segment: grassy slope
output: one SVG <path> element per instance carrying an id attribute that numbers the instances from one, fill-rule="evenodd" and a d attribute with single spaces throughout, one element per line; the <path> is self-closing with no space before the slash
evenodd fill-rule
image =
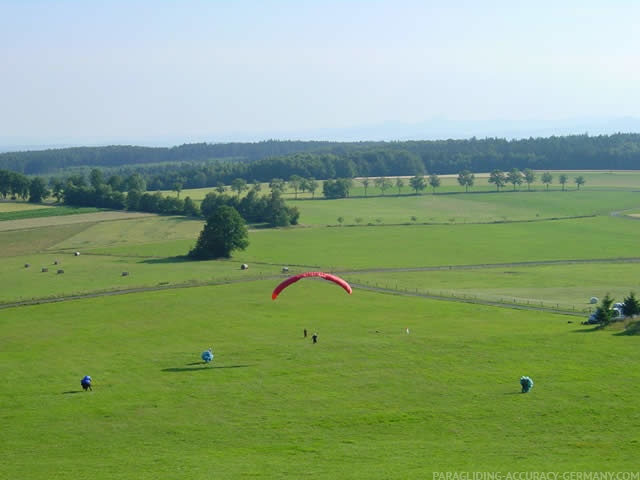
<path id="1" fill-rule="evenodd" d="M 549 192 L 539 191 L 535 192 L 506 192 L 498 193 L 435 195 L 372 197 L 316 201 L 302 200 L 291 202 L 302 211 L 300 222 L 306 225 L 339 225 L 338 218 L 342 216 L 344 225 L 428 223 L 452 223 L 456 224 L 535 220 L 609 214 L 607 213 L 637 207 L 640 199 L 637 193 L 629 191 Z"/>
<path id="2" fill-rule="evenodd" d="M 503 294 L 546 301 L 559 294 L 568 302 L 603 295 L 605 286 L 624 291 L 637 290 L 638 283 L 632 269 L 618 278 L 618 283 L 611 284 L 610 259 L 637 258 L 637 239 L 640 223 L 619 218 L 603 217 L 561 221 L 484 225 L 407 226 L 275 230 L 250 233 L 250 247 L 244 252 L 238 252 L 231 261 L 201 262 L 186 262 L 172 256 L 185 255 L 195 240 L 179 239 L 200 227 L 200 222 L 184 222 L 162 217 L 137 221 L 117 221 L 91 226 L 65 226 L 50 230 L 46 236 L 36 230 L 30 231 L 31 241 L 42 242 L 40 254 L 24 254 L 19 237 L 10 232 L 0 235 L 20 256 L 11 257 L 0 263 L 0 274 L 13 280 L 0 291 L 0 302 L 165 284 L 216 282 L 278 275 L 282 265 L 289 266 L 291 273 L 308 269 L 345 271 L 346 278 L 369 284 L 399 282 L 399 288 L 433 289 L 435 285 L 441 285 L 440 289 L 451 289 L 451 282 L 459 282 L 454 290 L 492 296 Z M 601 258 L 602 263 L 585 265 L 580 269 L 565 269 L 564 265 L 548 266 L 542 274 L 526 276 L 528 283 L 521 284 L 517 293 L 512 283 L 494 283 L 495 268 L 450 273 L 451 280 L 446 280 L 445 273 L 429 272 L 424 274 L 369 272 L 377 269 L 469 265 L 521 262 L 582 260 Z M 564 286 L 578 287 L 574 292 L 547 294 L 544 289 L 561 287 L 559 281 L 547 281 L 545 277 L 555 278 L 556 271 Z M 52 238 L 70 235 L 61 242 L 51 245 Z M 240 263 L 250 263 L 251 269 L 243 272 L 239 268 Z M 66 270 L 63 276 L 55 275 L 58 268 Z M 76 248 L 82 252 L 80 258 L 72 255 Z M 91 236 L 96 239 L 92 248 L 88 248 Z M 41 273 L 42 267 L 49 268 L 49 272 Z M 122 278 L 123 270 L 131 275 Z M 150 244 L 144 244 L 145 234 Z"/>
<path id="3" fill-rule="evenodd" d="M 439 296 L 445 295 L 471 299 L 480 299 L 509 302 L 527 305 L 553 308 L 558 307 L 583 313 L 593 311 L 597 305 L 590 304 L 591 296 L 599 297 L 607 293 L 620 301 L 632 291 L 640 292 L 640 279 L 638 275 L 639 262 L 616 262 L 605 261 L 596 263 L 534 265 L 521 267 L 509 266 L 466 269 L 359 273 L 348 275 L 350 281 L 369 286 L 401 290 L 407 292 L 429 294 Z"/>
<path id="4" fill-rule="evenodd" d="M 634 257 L 638 255 L 637 236 L 640 229 L 640 222 L 610 217 L 598 217 L 572 220 L 507 224 L 477 225 L 407 226 L 306 229 L 293 230 L 284 235 L 278 231 L 259 232 L 251 238 L 251 247 L 237 259 L 288 264 L 316 265 L 332 269 L 346 269 L 448 265 L 483 264 L 528 261 L 601 258 Z M 375 251 L 375 259 L 370 255 Z"/>
<path id="5" fill-rule="evenodd" d="M 523 465 L 541 471 L 632 470 L 635 466 L 640 416 L 627 402 L 636 395 L 640 373 L 633 366 L 637 346 L 633 339 L 617 337 L 605 332 L 580 333 L 560 316 L 382 295 L 358 291 L 351 296 L 322 281 L 300 282 L 274 302 L 269 299 L 270 282 L 88 300 L 12 310 L 12 322 L 2 322 L 2 373 L 3 449 L 13 454 L 0 465 L 2 478 L 76 478 L 90 468 L 92 478 L 300 478 L 426 478 L 432 470 L 523 470 Z M 537 382 L 530 395 L 519 395 L 518 377 L 527 373 Z M 212 344 L 217 357 L 211 366 L 198 365 L 199 353 Z M 90 393 L 79 393 L 79 379 L 86 373 L 94 375 L 95 389 Z M 320 332 L 319 345 L 301 339 L 303 326 Z"/>
<path id="6" fill-rule="evenodd" d="M 617 336 L 614 331 L 595 332 L 571 322 L 564 316 L 373 293 L 357 289 L 351 297 L 330 283 L 310 280 L 297 283 L 272 303 L 269 295 L 277 279 L 130 295 L 0 310 L 0 409 L 2 416 L 0 478 L 75 478 L 89 473 L 94 478 L 384 478 L 426 478 L 433 471 L 543 471 L 634 470 L 640 417 L 628 403 L 637 396 L 636 337 Z M 0 263 L 5 299 L 35 291 L 48 296 L 69 291 L 107 289 L 125 283 L 187 282 L 193 279 L 232 280 L 277 274 L 281 265 L 348 269 L 409 266 L 458 265 L 515 261 L 636 257 L 639 222 L 616 218 L 602 217 L 575 220 L 487 225 L 392 226 L 349 228 L 305 228 L 251 233 L 251 246 L 229 262 L 184 263 L 168 257 L 185 253 L 199 226 L 165 218 L 65 227 L 0 233 L 0 251 L 15 250 Z M 602 264 L 519 267 L 488 269 L 421 274 L 357 273 L 371 281 L 415 282 L 428 289 L 439 278 L 450 288 L 527 296 L 573 287 L 590 296 L 617 277 L 633 281 L 632 267 Z M 527 373 L 537 382 L 531 395 L 519 395 L 518 377 Z M 633 197 L 598 197 L 603 208 L 634 203 Z M 217 357 L 209 368 L 198 364 L 200 351 L 212 345 Z M 39 267 L 59 257 L 66 274 L 41 273 Z M 79 379 L 88 372 L 96 379 L 94 393 L 79 392 Z M 303 327 L 320 333 L 320 343 L 314 346 L 300 337 Z M 408 212 L 399 203 L 389 218 L 401 224 Z M 572 191 L 562 202 L 570 210 L 574 196 Z M 237 263 L 248 262 L 251 269 L 242 273 Z M 522 205 L 530 214 L 541 207 Z M 81 248 L 80 258 L 69 254 Z"/>

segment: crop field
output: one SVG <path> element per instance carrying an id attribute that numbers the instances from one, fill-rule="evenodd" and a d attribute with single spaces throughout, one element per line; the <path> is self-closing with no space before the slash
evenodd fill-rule
<path id="1" fill-rule="evenodd" d="M 503 192 L 368 196 L 341 200 L 287 200 L 301 211 L 300 227 L 249 231 L 249 248 L 224 261 L 194 262 L 185 259 L 204 222 L 156 215 L 104 218 L 97 212 L 70 224 L 62 217 L 48 217 L 44 226 L 23 218 L 23 228 L 0 229 L 0 409 L 2 413 L 0 478 L 199 479 L 265 478 L 378 479 L 431 478 L 434 471 L 637 471 L 636 451 L 640 442 L 640 415 L 633 403 L 639 394 L 638 336 L 628 334 L 626 320 L 601 330 L 580 323 L 595 306 L 588 300 L 608 293 L 618 301 L 640 289 L 640 222 L 628 214 L 640 212 L 639 175 L 629 172 L 583 172 L 587 182 L 580 190 L 536 187 L 536 191 Z M 271 291 L 284 277 L 283 266 L 292 274 L 308 270 L 332 271 L 351 283 L 353 295 L 324 280 L 308 279 L 293 284 L 272 302 Z M 529 394 L 520 394 L 519 377 L 529 374 L 536 384 Z M 87 373 L 94 378 L 93 391 L 83 392 L 78 382 Z M 215 361 L 205 365 L 199 354 L 212 346 Z M 317 345 L 303 337 L 303 328 L 320 336 Z"/>
<path id="2" fill-rule="evenodd" d="M 24 202 L 8 201 L 0 200 L 0 214 L 11 212 L 21 212 L 31 210 L 44 209 L 51 208 L 50 206 L 43 204 L 37 204 Z"/>

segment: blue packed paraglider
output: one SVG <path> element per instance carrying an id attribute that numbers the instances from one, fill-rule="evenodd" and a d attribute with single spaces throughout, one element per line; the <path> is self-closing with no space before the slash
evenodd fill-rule
<path id="1" fill-rule="evenodd" d="M 533 380 L 530 377 L 526 376 L 522 376 L 520 380 L 521 390 L 522 393 L 528 393 L 532 388 L 534 384 Z"/>
<path id="2" fill-rule="evenodd" d="M 83 390 L 87 391 L 88 390 L 92 390 L 92 380 L 90 376 L 88 375 L 87 375 L 82 378 L 81 382 L 80 382 L 83 389 Z"/>
<path id="3" fill-rule="evenodd" d="M 213 361 L 214 355 L 211 348 L 207 349 L 209 350 L 204 351 L 201 355 L 202 360 L 206 363 Z"/>

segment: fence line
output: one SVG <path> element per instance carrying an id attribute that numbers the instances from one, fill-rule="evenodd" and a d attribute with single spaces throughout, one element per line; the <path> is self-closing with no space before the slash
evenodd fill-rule
<path id="1" fill-rule="evenodd" d="M 489 295 L 481 295 L 441 290 L 435 291 L 427 289 L 413 288 L 412 289 L 399 287 L 396 280 L 395 285 L 385 282 L 381 282 L 356 279 L 351 278 L 349 283 L 356 284 L 362 287 L 370 288 L 387 291 L 391 293 L 405 294 L 445 300 L 462 301 L 470 303 L 487 304 L 509 307 L 527 308 L 554 311 L 560 313 L 579 315 L 588 315 L 593 312 L 593 307 L 578 307 L 574 304 L 562 304 L 558 302 L 546 302 L 542 300 L 522 299 L 515 297 L 496 297 Z"/>

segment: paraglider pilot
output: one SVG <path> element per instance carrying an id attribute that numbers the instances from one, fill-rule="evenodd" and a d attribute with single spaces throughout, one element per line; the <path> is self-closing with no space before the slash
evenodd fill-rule
<path id="1" fill-rule="evenodd" d="M 528 393 L 534 385 L 533 381 L 530 377 L 526 376 L 522 376 L 520 380 L 521 390 L 522 393 Z"/>
<path id="2" fill-rule="evenodd" d="M 91 377 L 88 375 L 87 375 L 83 377 L 80 383 L 84 391 L 91 390 L 92 390 L 91 381 L 92 383 Z"/>

